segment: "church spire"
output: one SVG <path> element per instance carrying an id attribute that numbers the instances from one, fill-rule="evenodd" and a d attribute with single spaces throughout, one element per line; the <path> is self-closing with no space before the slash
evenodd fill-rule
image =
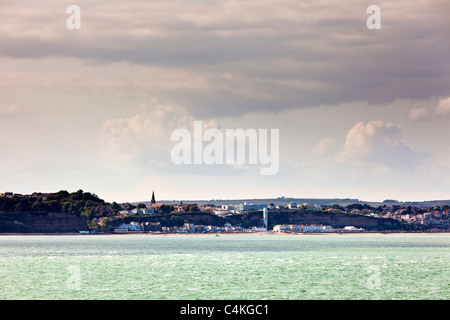
<path id="1" fill-rule="evenodd" d="M 152 195 L 151 204 L 155 204 L 156 203 L 155 198 L 154 191 L 152 191 Z"/>

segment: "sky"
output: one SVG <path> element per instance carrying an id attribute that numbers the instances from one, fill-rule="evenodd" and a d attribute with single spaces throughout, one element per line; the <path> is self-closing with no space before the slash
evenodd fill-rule
<path id="1" fill-rule="evenodd" d="M 212 0 L 50 1 L 3 0 L 0 6 L 0 192 L 32 193 L 82 190 L 94 193 L 109 202 L 149 201 L 154 189 L 157 200 L 197 200 L 289 197 L 302 198 L 355 198 L 367 201 L 390 199 L 409 201 L 450 199 L 450 0 L 349 1 L 259 0 Z M 221 132 L 231 129 L 279 130 L 279 168 L 275 175 L 261 175 L 261 164 L 175 164 L 170 154 L 177 143 L 170 138 L 176 129 L 185 129 L 194 134 L 194 121 L 202 121 L 204 130 L 217 129 Z M 369 29 L 367 7 L 374 4 L 380 7 L 380 29 Z M 75 3 L 80 9 L 80 29 L 69 29 L 66 23 L 75 21 L 67 8 Z"/>

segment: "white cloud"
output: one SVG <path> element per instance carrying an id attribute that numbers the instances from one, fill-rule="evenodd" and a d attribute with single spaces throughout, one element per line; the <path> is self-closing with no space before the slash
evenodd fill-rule
<path id="1" fill-rule="evenodd" d="M 170 138 L 171 132 L 177 128 L 189 128 L 192 124 L 193 119 L 186 112 L 183 108 L 170 104 L 164 104 L 155 99 L 149 104 L 143 104 L 139 106 L 140 113 L 124 118 L 108 119 L 102 126 L 99 139 L 100 147 L 99 151 L 102 158 L 110 167 L 122 170 L 133 170 L 134 166 L 141 164 L 144 162 L 151 165 L 160 166 L 164 165 L 163 155 L 169 153 L 170 149 Z"/>
<path id="2" fill-rule="evenodd" d="M 17 111 L 18 107 L 18 106 L 14 104 L 9 104 L 11 105 L 0 105 L 0 116 L 7 116 L 12 115 Z"/>
<path id="3" fill-rule="evenodd" d="M 334 151 L 334 150 L 337 145 L 335 140 L 331 137 L 327 137 L 322 139 L 316 144 L 312 150 L 312 154 L 316 156 L 324 156 L 329 153 Z"/>
<path id="4" fill-rule="evenodd" d="M 100 132 L 99 141 L 100 145 L 99 149 L 100 155 L 110 168 L 114 168 L 123 171 L 134 171 L 138 167 L 143 165 L 149 167 L 162 168 L 167 167 L 171 164 L 170 152 L 173 146 L 171 139 L 171 135 L 174 130 L 182 128 L 193 131 L 194 117 L 187 113 L 186 109 L 180 106 L 169 103 L 162 103 L 153 97 L 149 104 L 142 104 L 138 107 L 140 112 L 129 117 L 112 119 L 108 119 L 103 125 Z M 204 130 L 211 128 L 218 128 L 217 121 L 209 120 L 211 121 L 203 121 Z"/>
<path id="5" fill-rule="evenodd" d="M 448 97 L 448 98 L 440 100 L 436 108 L 436 114 L 442 117 L 449 118 L 450 116 L 450 97 Z"/>
<path id="6" fill-rule="evenodd" d="M 408 118 L 413 121 L 425 121 L 430 119 L 430 112 L 425 108 L 414 108 L 409 111 Z"/>
<path id="7" fill-rule="evenodd" d="M 369 167 L 373 173 L 381 173 L 389 171 L 414 171 L 415 167 L 421 164 L 425 157 L 424 153 L 414 151 L 402 141 L 401 130 L 400 126 L 390 122 L 380 121 L 371 121 L 367 123 L 359 122 L 352 128 L 348 131 L 345 142 L 340 152 L 339 159 L 342 162 L 356 167 Z"/>

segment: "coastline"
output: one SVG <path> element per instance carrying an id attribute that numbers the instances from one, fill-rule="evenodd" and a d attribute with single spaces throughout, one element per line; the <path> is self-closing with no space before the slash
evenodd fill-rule
<path id="1" fill-rule="evenodd" d="M 435 232 L 404 232 L 400 231 L 388 232 L 379 231 L 369 232 L 312 232 L 297 233 L 291 232 L 292 233 L 270 232 L 238 232 L 212 233 L 163 233 L 153 232 L 131 231 L 126 232 L 116 233 L 0 233 L 0 237 L 3 236 L 120 236 L 125 235 L 148 236 L 196 236 L 222 236 L 239 235 L 260 236 L 264 235 L 283 236 L 293 236 L 297 235 L 312 236 L 335 235 L 385 235 L 426 234 L 434 234 L 439 235 L 446 234 L 450 234 L 450 231 Z"/>

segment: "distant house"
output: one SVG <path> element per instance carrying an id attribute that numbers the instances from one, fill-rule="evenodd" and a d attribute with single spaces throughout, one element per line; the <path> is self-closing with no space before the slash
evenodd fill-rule
<path id="1" fill-rule="evenodd" d="M 304 203 L 303 206 L 307 209 L 311 210 L 315 210 L 320 209 L 320 204 L 319 206 L 312 204 Z"/>
<path id="2" fill-rule="evenodd" d="M 174 209 L 179 212 L 182 212 L 185 208 L 189 206 L 189 204 L 185 204 L 181 203 L 180 205 L 176 206 L 174 206 Z"/>
<path id="3" fill-rule="evenodd" d="M 274 232 L 287 233 L 301 233 L 322 232 L 332 232 L 333 230 L 332 226 L 327 225 L 323 226 L 324 225 L 275 225 L 273 229 Z"/>
<path id="4" fill-rule="evenodd" d="M 313 232 L 324 232 L 324 226 L 320 225 L 304 225 L 302 229 L 304 233 Z"/>
<path id="5" fill-rule="evenodd" d="M 155 210 L 157 211 L 160 207 L 164 205 L 164 203 L 152 203 L 150 208 Z"/>
<path id="6" fill-rule="evenodd" d="M 119 211 L 119 214 L 124 215 L 152 215 L 156 213 L 154 209 L 148 208 L 133 208 L 135 209 L 127 210 L 123 210 Z"/>
<path id="7" fill-rule="evenodd" d="M 131 210 L 131 214 L 138 215 L 150 215 L 155 214 L 155 210 L 150 208 L 136 208 Z"/>
<path id="8" fill-rule="evenodd" d="M 127 232 L 128 230 L 128 228 L 126 224 L 124 223 L 122 223 L 122 224 L 114 229 L 115 232 Z"/>
<path id="9" fill-rule="evenodd" d="M 287 207 L 290 209 L 298 209 L 298 207 L 297 203 L 293 202 L 289 202 L 291 203 L 287 204 Z"/>
<path id="10" fill-rule="evenodd" d="M 119 227 L 117 227 L 113 230 L 116 232 L 120 232 L 137 231 L 142 231 L 141 225 L 137 222 L 132 222 L 129 224 L 122 223 Z"/>
<path id="11" fill-rule="evenodd" d="M 245 202 L 243 203 L 245 204 L 239 204 L 234 206 L 234 210 L 238 212 L 245 213 L 252 210 L 257 211 L 261 211 L 265 208 L 267 208 L 267 204 L 255 204 L 251 203 L 249 204 Z"/>
<path id="12" fill-rule="evenodd" d="M 357 228 L 353 226 L 345 226 L 344 229 L 345 231 L 352 232 L 361 232 L 365 230 L 362 228 Z"/>
<path id="13" fill-rule="evenodd" d="M 326 210 L 326 212 L 333 213 L 345 213 L 341 210 L 333 208 L 330 208 Z"/>
<path id="14" fill-rule="evenodd" d="M 135 222 L 131 222 L 131 223 L 127 225 L 128 231 L 142 231 L 141 226 L 139 223 Z"/>
<path id="15" fill-rule="evenodd" d="M 142 223 L 141 224 L 141 228 L 143 231 L 160 232 L 162 231 L 162 227 L 160 224 L 160 222 L 144 222 Z"/>
<path id="16" fill-rule="evenodd" d="M 221 208 L 214 208 L 213 210 L 214 214 L 220 216 L 224 216 L 229 214 L 228 210 L 225 210 Z"/>

